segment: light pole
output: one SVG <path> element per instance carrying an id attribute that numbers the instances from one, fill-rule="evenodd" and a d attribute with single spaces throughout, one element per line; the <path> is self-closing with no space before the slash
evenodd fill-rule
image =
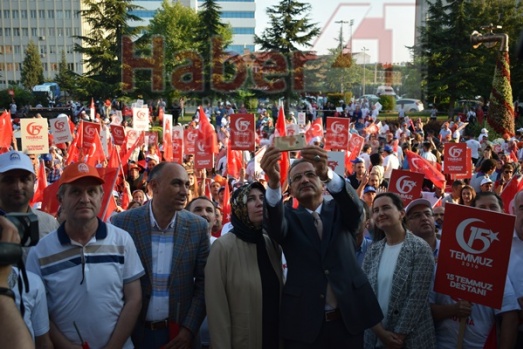
<path id="1" fill-rule="evenodd" d="M 343 25 L 349 23 L 349 21 L 341 20 L 339 21 L 335 21 L 336 24 L 340 24 L 341 25 L 340 32 L 341 35 L 340 40 L 340 50 L 343 50 L 343 48 L 345 45 L 343 41 Z"/>
<path id="2" fill-rule="evenodd" d="M 368 49 L 365 47 L 362 48 L 363 56 L 363 95 L 367 94 L 366 93 L 365 89 L 366 87 L 365 75 L 366 65 L 366 52 L 370 49 Z"/>
<path id="3" fill-rule="evenodd" d="M 354 19 L 351 19 L 349 23 L 350 29 L 350 52 L 352 55 L 353 44 L 352 46 L 353 41 L 352 34 L 352 28 L 354 23 Z"/>

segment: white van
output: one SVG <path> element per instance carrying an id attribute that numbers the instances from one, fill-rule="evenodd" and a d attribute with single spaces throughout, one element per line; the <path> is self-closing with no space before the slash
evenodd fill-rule
<path id="1" fill-rule="evenodd" d="M 375 94 L 378 96 L 383 95 L 387 95 L 396 96 L 396 94 L 394 90 L 391 86 L 387 86 L 383 85 L 382 86 L 378 86 L 375 91 Z"/>

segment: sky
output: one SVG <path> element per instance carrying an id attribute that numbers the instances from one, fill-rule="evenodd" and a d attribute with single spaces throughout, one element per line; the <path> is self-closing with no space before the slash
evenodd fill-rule
<path id="1" fill-rule="evenodd" d="M 343 28 L 343 36 L 349 48 L 351 28 L 348 24 L 342 24 L 334 22 L 353 20 L 352 33 L 353 52 L 366 52 L 370 57 L 370 63 L 378 62 L 385 63 L 397 63 L 411 61 L 409 50 L 405 47 L 414 45 L 415 19 L 415 0 L 343 0 L 339 1 L 333 0 L 299 0 L 311 4 L 312 8 L 309 17 L 311 21 L 318 24 L 322 31 L 319 37 L 314 41 L 312 49 L 319 54 L 326 54 L 328 49 L 338 46 L 337 40 L 341 24 Z M 280 0 L 256 0 L 256 34 L 260 35 L 267 26 L 269 20 L 266 14 L 266 8 L 279 4 Z"/>

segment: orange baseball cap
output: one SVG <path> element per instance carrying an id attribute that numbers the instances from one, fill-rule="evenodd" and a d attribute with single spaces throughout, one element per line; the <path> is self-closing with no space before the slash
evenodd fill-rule
<path id="1" fill-rule="evenodd" d="M 93 178 L 97 180 L 103 185 L 104 181 L 100 176 L 97 169 L 85 163 L 79 162 L 81 163 L 74 163 L 69 165 L 64 169 L 62 174 L 59 180 L 59 185 L 70 183 L 83 178 Z"/>

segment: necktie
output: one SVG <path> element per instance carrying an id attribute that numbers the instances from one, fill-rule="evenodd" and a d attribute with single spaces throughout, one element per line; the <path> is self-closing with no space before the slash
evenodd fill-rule
<path id="1" fill-rule="evenodd" d="M 330 282 L 329 281 L 327 285 L 326 296 L 326 304 L 333 309 L 337 309 L 337 301 L 332 289 Z M 315 210 L 312 214 L 314 221 L 315 226 L 320 239 L 321 240 L 323 236 L 323 224 L 321 218 Z M 329 271 L 327 270 L 324 272 L 328 275 Z"/>
<path id="2" fill-rule="evenodd" d="M 320 239 L 321 240 L 323 236 L 323 226 L 322 221 L 319 215 L 315 210 L 313 213 L 312 211 L 312 215 L 314 219 L 314 223 Z"/>

